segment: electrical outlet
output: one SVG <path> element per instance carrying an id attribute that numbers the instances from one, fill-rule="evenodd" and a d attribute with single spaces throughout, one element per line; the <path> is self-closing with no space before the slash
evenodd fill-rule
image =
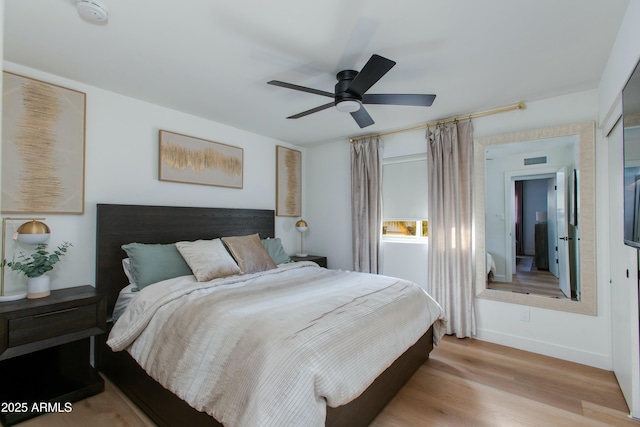
<path id="1" fill-rule="evenodd" d="M 528 308 L 522 308 L 520 314 L 520 320 L 523 322 L 530 322 L 530 309 Z"/>

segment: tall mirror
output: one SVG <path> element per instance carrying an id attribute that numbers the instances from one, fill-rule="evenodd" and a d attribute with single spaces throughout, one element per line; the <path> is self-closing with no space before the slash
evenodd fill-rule
<path id="1" fill-rule="evenodd" d="M 623 125 L 624 155 L 624 243 L 640 249 L 640 187 L 638 183 L 640 179 L 640 63 L 634 71 L 623 90 Z"/>
<path id="2" fill-rule="evenodd" d="M 586 314 L 596 315 L 595 232 L 595 123 L 590 121 L 487 137 L 474 141 L 475 205 L 476 292 L 478 297 L 526 305 Z"/>

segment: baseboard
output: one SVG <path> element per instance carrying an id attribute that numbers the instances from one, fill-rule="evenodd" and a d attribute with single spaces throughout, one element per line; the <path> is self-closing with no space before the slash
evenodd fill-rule
<path id="1" fill-rule="evenodd" d="M 529 338 L 507 334 L 490 330 L 477 328 L 476 339 L 523 350 L 556 358 L 586 365 L 610 371 L 612 370 L 612 363 L 609 356 L 595 353 Z"/>

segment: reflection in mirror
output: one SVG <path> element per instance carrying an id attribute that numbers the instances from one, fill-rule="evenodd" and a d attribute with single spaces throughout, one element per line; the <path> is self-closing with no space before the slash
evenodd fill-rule
<path id="1" fill-rule="evenodd" d="M 624 165 L 624 243 L 640 249 L 640 185 L 637 184 L 640 180 L 640 65 L 638 65 L 630 78 L 623 91 L 623 115 Z"/>
<path id="2" fill-rule="evenodd" d="M 476 286 L 478 297 L 587 314 L 596 314 L 595 275 L 595 225 L 594 206 L 595 166 L 594 162 L 595 130 L 594 122 L 578 123 L 476 139 L 474 150 L 475 169 Z"/>
<path id="3" fill-rule="evenodd" d="M 577 225 L 577 210 L 569 201 L 576 200 L 574 191 L 579 159 L 577 135 L 533 141 L 492 146 L 485 148 L 485 206 L 486 211 L 485 234 L 487 257 L 494 261 L 488 275 L 487 288 L 527 294 L 537 294 L 558 298 L 579 300 L 580 292 L 579 281 L 576 274 L 579 249 L 579 229 Z"/>

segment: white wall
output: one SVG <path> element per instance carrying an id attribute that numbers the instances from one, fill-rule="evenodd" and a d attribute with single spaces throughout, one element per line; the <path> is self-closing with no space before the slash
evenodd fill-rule
<path id="1" fill-rule="evenodd" d="M 275 140 L 124 96 L 47 74 L 11 63 L 4 62 L 4 70 L 85 92 L 87 104 L 86 111 L 85 211 L 83 215 L 46 215 L 46 222 L 52 230 L 50 247 L 69 240 L 73 245 L 69 253 L 51 274 L 53 289 L 94 283 L 95 269 L 95 220 L 97 203 L 137 204 L 269 209 L 275 209 L 275 145 L 292 146 Z M 160 129 L 171 131 L 244 148 L 244 176 L 243 189 L 236 189 L 158 181 L 158 133 Z M 296 253 L 299 245 L 299 235 L 293 226 L 297 218 L 277 217 L 276 222 L 276 235 L 282 238 L 287 253 Z M 25 282 L 24 277 L 8 271 L 7 280 L 10 288 Z M 13 243 L 8 239 L 8 259 Z"/>
<path id="2" fill-rule="evenodd" d="M 530 307 L 530 323 L 519 321 L 522 306 L 482 299 L 477 301 L 478 338 L 485 340 L 603 368 L 610 369 L 610 313 L 608 294 L 604 285 L 607 279 L 603 257 L 598 257 L 598 316 L 589 316 Z M 307 157 L 315 163 L 307 169 L 307 194 L 314 194 L 307 205 L 307 216 L 315 225 L 314 236 L 309 236 L 309 251 L 327 255 L 330 267 L 352 269 L 351 242 L 349 144 L 346 140 L 307 149 Z M 525 110 L 474 119 L 474 137 L 480 137 L 588 120 L 598 120 L 598 94 L 596 89 L 560 97 L 528 103 Z M 427 287 L 426 249 L 420 245 L 402 244 L 384 244 L 383 253 L 383 272 L 412 280 Z M 423 130 L 384 136 L 385 157 L 423 153 L 427 150 Z M 602 154 L 603 139 L 598 132 L 596 145 L 598 152 L 596 170 L 598 183 L 607 175 L 606 149 Z M 607 203 L 598 203 L 596 217 L 599 230 L 608 228 L 599 220 L 605 216 L 599 214 Z M 599 186 L 596 190 L 597 203 L 607 192 Z"/>
<path id="3" fill-rule="evenodd" d="M 304 163 L 306 183 L 303 189 L 303 197 L 305 209 L 305 217 L 309 225 L 309 229 L 306 235 L 306 253 L 327 256 L 328 267 L 334 269 L 341 269 L 348 270 L 353 268 L 353 258 L 351 240 L 350 175 L 350 161 L 349 142 L 341 141 L 322 145 L 318 147 L 307 149 Z"/>

